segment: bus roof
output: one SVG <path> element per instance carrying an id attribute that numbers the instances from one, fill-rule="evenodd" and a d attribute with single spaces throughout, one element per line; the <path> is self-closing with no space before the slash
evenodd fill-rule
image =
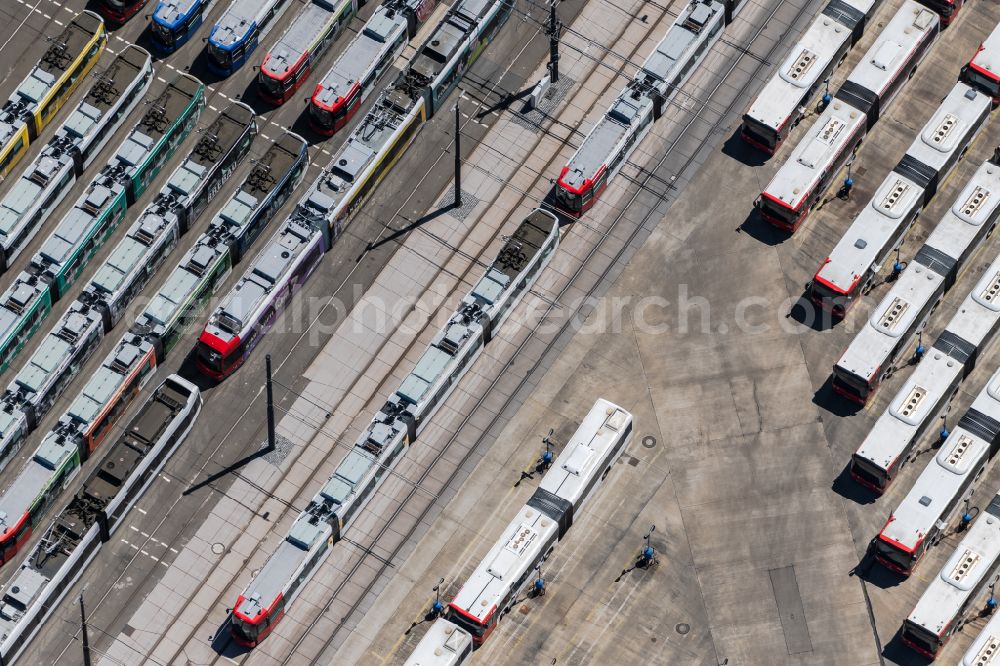
<path id="1" fill-rule="evenodd" d="M 944 565 L 937 576 L 933 578 L 907 619 L 907 621 L 938 635 L 955 619 L 983 579 L 994 569 L 1000 557 L 1000 495 L 993 497 L 982 516 L 973 524 Z"/>
<path id="2" fill-rule="evenodd" d="M 906 214 L 918 207 L 923 195 L 923 189 L 908 178 L 896 172 L 890 172 L 868 203 L 857 216 L 817 273 L 816 279 L 842 293 L 849 293 L 854 287 L 893 236 Z"/>
<path id="3" fill-rule="evenodd" d="M 897 459 L 964 371 L 966 363 L 1000 322 L 1000 302 L 987 301 L 984 296 L 1000 282 L 1000 256 L 996 256 L 992 264 L 965 298 L 955 314 L 915 370 L 907 379 L 873 427 L 856 454 L 886 469 Z"/>
<path id="4" fill-rule="evenodd" d="M 900 76 L 899 70 L 906 64 L 910 56 L 927 35 L 935 33 L 939 26 L 939 19 L 936 13 L 922 6 L 913 0 L 906 0 L 878 36 L 876 40 L 850 74 L 848 80 L 876 94 L 881 98 L 890 84 Z"/>
<path id="5" fill-rule="evenodd" d="M 961 82 L 957 82 L 905 153 L 940 173 L 951 161 L 952 155 L 966 147 L 974 134 L 982 127 L 992 108 L 992 99 Z"/>
<path id="6" fill-rule="evenodd" d="M 858 377 L 869 379 L 877 373 L 901 337 L 909 332 L 922 312 L 922 307 L 943 285 L 945 277 L 912 261 L 877 306 L 873 309 L 867 322 L 853 339 L 836 364 L 837 367 Z"/>
<path id="7" fill-rule="evenodd" d="M 602 472 L 594 467 L 606 458 L 609 451 L 624 432 L 631 428 L 632 417 L 627 411 L 604 399 L 599 398 L 543 478 L 539 487 L 573 503 L 578 506 L 592 480 Z"/>
<path id="8" fill-rule="evenodd" d="M 525 506 L 520 512 L 504 529 L 500 537 L 468 578 L 450 605 L 475 619 L 481 624 L 485 624 L 509 591 L 533 565 L 540 553 L 557 538 L 558 526 L 556 522 L 540 513 L 537 509 Z"/>
<path id="9" fill-rule="evenodd" d="M 867 125 L 865 114 L 836 98 L 824 111 L 807 133 L 797 144 L 787 160 L 780 168 L 766 188 L 765 193 L 795 210 L 821 179 L 822 174 L 831 167 L 853 137 Z"/>
<path id="10" fill-rule="evenodd" d="M 1000 398 L 1000 371 L 997 371 L 976 398 L 968 411 L 941 446 L 939 452 L 923 471 L 907 495 L 893 512 L 880 536 L 896 543 L 912 552 L 949 509 L 949 505 L 962 490 L 967 477 L 975 472 L 991 453 L 992 440 L 996 435 L 992 431 L 994 423 L 1000 425 Z M 984 430 L 980 415 L 992 420 Z"/>
<path id="11" fill-rule="evenodd" d="M 992 73 L 994 77 L 1000 79 L 1000 25 L 998 25 L 982 43 L 979 49 L 970 61 L 980 70 Z"/>
<path id="12" fill-rule="evenodd" d="M 795 112 L 805 92 L 815 84 L 845 42 L 851 38 L 851 30 L 826 14 L 822 13 L 817 16 L 762 89 L 747 111 L 747 115 L 763 125 L 775 130 L 784 125 Z"/>
<path id="13" fill-rule="evenodd" d="M 961 662 L 961 666 L 997 666 L 1000 662 L 1000 613 L 994 613 L 992 617 L 983 628 L 965 653 Z"/>
<path id="14" fill-rule="evenodd" d="M 438 618 L 426 632 L 403 666 L 458 666 L 464 662 L 466 656 L 472 652 L 472 638 L 470 634 L 444 618 Z"/>

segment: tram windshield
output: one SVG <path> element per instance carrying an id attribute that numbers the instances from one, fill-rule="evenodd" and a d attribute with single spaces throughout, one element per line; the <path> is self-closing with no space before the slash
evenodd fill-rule
<path id="1" fill-rule="evenodd" d="M 221 47 L 210 42 L 209 41 L 208 48 L 210 56 L 223 68 L 228 68 L 232 66 L 233 51 Z"/>
<path id="2" fill-rule="evenodd" d="M 151 28 L 161 42 L 168 45 L 175 43 L 179 34 L 180 34 L 184 26 L 180 25 L 175 29 L 174 29 L 157 21 L 151 21 Z"/>
<path id="3" fill-rule="evenodd" d="M 293 76 L 287 76 L 281 80 L 277 79 L 262 72 L 259 78 L 259 83 L 264 90 L 265 94 L 273 98 L 280 98 L 289 88 L 294 78 Z"/>

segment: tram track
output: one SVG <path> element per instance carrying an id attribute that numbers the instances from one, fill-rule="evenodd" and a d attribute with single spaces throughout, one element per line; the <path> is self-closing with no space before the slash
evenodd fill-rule
<path id="1" fill-rule="evenodd" d="M 149 538 L 147 538 L 147 544 L 150 540 L 154 539 L 157 535 L 157 530 L 159 529 L 159 525 L 163 525 L 163 521 L 162 520 L 158 526 L 157 524 L 157 528 L 151 533 Z M 397 211 L 396 215 L 395 215 L 391 218 L 394 219 L 400 217 L 399 214 L 402 210 L 405 205 L 409 200 L 409 198 L 408 197 L 407 201 L 404 201 Z M 97 604 L 96 606 L 91 606 L 93 607 L 95 611 L 100 609 L 104 602 L 107 597 L 107 595 L 105 595 Z M 133 601 L 134 601 L 136 592 L 135 594 L 134 592 L 126 601 L 127 602 L 122 605 L 123 608 L 130 606 L 128 602 Z M 197 512 L 196 512 L 192 514 L 192 518 L 189 518 L 187 522 L 185 524 L 185 528 L 190 527 L 194 519 L 193 516 L 197 514 Z M 379 237 L 387 231 L 392 231 L 391 229 L 385 228 L 380 232 Z M 446 146 L 444 152 L 442 152 L 441 157 L 443 158 L 447 153 L 448 147 L 450 146 Z M 207 464 L 201 468 L 200 472 L 203 473 L 205 470 L 205 466 L 206 468 Z M 151 653 L 156 650 L 156 646 L 154 646 L 150 651 L 149 649 L 149 653 Z M 650 26 L 650 30 L 654 29 L 658 24 L 655 24 Z M 315 318 L 313 324 L 322 314 L 322 312 Z M 347 281 L 350 277 L 350 275 L 345 279 L 344 283 L 345 285 Z M 622 72 L 626 68 L 626 64 L 622 66 Z M 340 292 L 340 291 L 339 287 L 334 293 L 336 294 Z M 303 332 L 303 337 L 307 334 L 309 329 L 308 328 L 304 334 Z M 244 449 L 244 453 L 249 452 L 249 447 L 248 449 Z M 282 362 L 282 363 L 278 365 L 278 368 L 280 368 L 284 361 L 284 358 Z M 586 120 L 586 116 L 580 121 L 582 122 Z M 250 444 L 257 444 L 256 440 L 255 440 Z M 289 505 L 286 509 L 291 508 L 296 508 Z M 311 477 L 310 481 L 314 481 L 316 479 Z M 280 518 L 275 518 L 275 520 L 280 520 Z M 127 571 L 128 570 L 128 566 L 127 565 L 126 570 Z M 119 623 L 115 622 L 117 623 L 112 623 L 116 625 Z M 539 142 L 542 141 L 540 137 Z M 123 572 L 123 577 L 125 574 L 125 572 Z M 364 377 L 364 374 L 360 375 Z M 120 617 L 116 618 L 120 620 Z M 310 329 L 312 325 L 311 323 L 310 327 Z M 134 560 L 136 558 L 133 558 L 133 562 Z M 222 594 L 221 596 L 220 594 L 220 600 L 221 598 Z M 443 266 L 442 269 L 443 271 Z M 433 280 L 432 283 L 433 285 Z M 169 510 L 168 513 L 169 515 Z M 121 580 L 120 578 L 119 581 Z"/>
<path id="2" fill-rule="evenodd" d="M 500 374 L 466 414 L 454 433 L 436 453 L 435 458 L 424 470 L 392 514 L 365 549 L 371 550 L 390 529 L 436 467 L 460 438 L 460 434 L 475 414 L 492 395 L 493 391 L 506 376 Z M 574 318 L 571 314 L 548 343 L 542 343 L 543 349 L 537 360 L 523 375 L 488 425 L 481 432 L 441 484 L 440 489 L 449 487 L 469 458 L 483 442 L 517 394 L 521 392 L 534 372 L 540 368 L 546 351 L 554 348 L 555 342 L 567 332 Z M 564 286 L 539 318 L 538 322 L 512 354 L 512 360 L 520 357 L 531 341 L 538 340 L 538 329 L 588 266 L 589 262 L 599 251 L 644 189 L 640 187 L 625 204 Z M 396 532 L 403 535 L 389 554 L 378 558 L 383 564 L 378 568 L 374 577 L 364 588 L 320 650 L 320 655 L 328 651 L 350 617 L 357 612 L 361 604 L 436 503 L 432 499 L 422 509 L 410 527 Z M 594 294 L 658 209 L 654 205 L 644 215 L 641 222 L 632 229 L 625 242 L 599 274 L 587 296 Z M 707 105 L 747 54 L 755 41 L 785 3 L 778 2 L 757 29 L 739 58 L 735 60 L 704 101 Z M 805 2 L 787 23 L 784 33 L 774 43 L 764 58 L 757 58 L 757 66 L 741 89 L 741 93 L 755 83 L 757 75 L 810 5 Z M 681 130 L 653 168 L 648 170 L 647 181 L 660 169 L 686 134 L 701 118 L 700 110 Z M 339 594 L 366 560 L 361 557 L 334 591 L 334 599 Z M 710 130 L 714 130 L 724 117 L 745 101 L 739 93 L 714 123 L 710 123 Z M 311 623 L 282 665 L 290 663 L 291 656 L 317 622 L 318 618 Z M 686 159 L 676 174 L 682 174 L 694 161 L 696 153 Z"/>
<path id="3" fill-rule="evenodd" d="M 253 442 L 252 443 L 252 444 L 256 444 L 256 441 L 255 441 Z M 402 206 L 401 205 L 400 210 L 402 210 Z M 382 234 L 380 232 L 380 238 Z M 384 232 L 386 230 L 383 230 L 383 234 Z M 204 466 L 202 469 L 204 470 Z M 624 66 L 623 65 L 623 67 L 624 67 Z M 589 114 L 588 113 L 588 115 L 589 115 Z M 648 180 L 648 179 L 647 178 L 647 180 Z M 345 282 L 346 284 L 346 281 Z M 279 367 L 280 367 L 280 366 L 279 365 Z M 127 604 L 126 605 L 127 607 Z M 175 654 L 175 656 L 176 656 L 176 655 Z"/>
<path id="4" fill-rule="evenodd" d="M 600 102 L 604 95 L 613 84 L 614 86 L 629 66 L 631 59 L 639 49 L 648 37 L 662 22 L 665 18 L 673 18 L 668 13 L 664 13 L 656 22 L 649 25 L 643 40 L 637 44 L 630 54 L 617 71 L 616 76 L 608 80 L 600 94 L 595 97 L 593 101 L 589 106 L 587 111 L 576 125 L 577 128 L 591 118 L 591 113 Z M 357 384 L 368 377 L 368 373 L 391 338 L 387 337 L 382 341 L 377 350 L 373 353 L 365 367 L 357 375 L 349 387 L 345 390 L 345 394 L 350 394 Z M 369 411 L 369 403 L 384 393 L 384 388 L 382 385 L 387 381 L 391 381 L 391 375 L 386 375 L 384 379 L 380 382 L 378 389 L 366 400 L 362 409 L 355 413 L 352 418 L 352 422 Z M 405 358 L 408 353 L 420 342 L 421 338 L 420 336 L 436 323 L 433 318 L 429 318 L 420 332 L 416 333 L 409 344 L 401 354 L 401 358 Z M 470 262 L 470 263 L 464 274 L 458 277 L 458 289 L 462 284 L 467 283 L 469 274 L 483 264 L 482 259 L 476 258 Z M 320 474 L 320 470 L 318 469 L 312 473 L 308 479 L 302 486 L 303 491 L 310 495 L 309 490 L 314 486 Z M 220 601 L 225 602 L 224 596 L 229 594 L 229 587 L 235 579 L 235 575 L 221 594 L 215 600 L 210 609 L 219 605 Z M 291 506 L 286 506 L 282 511 L 280 516 L 272 517 L 275 523 L 280 522 L 287 514 L 291 510 L 300 511 L 301 509 Z M 525 160 L 530 159 L 535 149 L 542 142 L 545 137 L 544 133 L 540 133 L 539 137 L 530 150 L 526 151 L 526 155 Z M 547 164 L 546 169 L 543 169 L 543 174 L 551 168 L 560 160 L 561 155 L 558 151 L 552 157 Z M 427 283 L 431 286 L 435 284 L 438 278 L 444 270 L 444 266 L 439 266 L 437 271 L 433 277 Z M 399 207 L 394 215 L 389 219 L 391 220 L 400 218 L 400 213 L 409 201 L 409 196 Z M 172 662 L 183 649 L 186 644 L 194 637 L 193 633 L 179 648 L 168 662 Z M 500 196 L 505 192 L 502 188 L 490 201 L 486 202 L 487 209 L 498 200 Z M 334 451 L 342 441 L 343 434 L 337 437 L 336 433 L 331 433 L 327 431 L 326 434 L 336 440 Z M 475 225 L 471 225 L 459 244 L 464 243 L 471 235 L 475 229 Z M 517 204 L 513 205 L 513 209 L 517 209 L 526 199 L 533 195 L 526 192 L 521 197 Z M 617 42 L 629 28 L 631 24 L 626 23 L 621 31 L 613 40 Z M 376 240 L 379 240 L 388 231 L 395 231 L 385 226 L 380 232 Z M 438 159 L 439 162 L 448 152 L 453 143 L 445 147 Z M 541 175 L 532 183 L 532 187 L 545 179 Z M 149 650 L 150 654 L 155 651 L 160 642 L 162 642 L 163 636 L 161 636 L 160 641 Z M 207 613 L 199 622 L 195 627 L 200 627 L 207 618 Z M 224 658 L 221 653 L 212 663 L 217 663 L 220 658 Z M 244 661 L 254 654 L 251 652 L 244 657 Z M 228 641 L 220 650 L 222 653 L 228 645 Z M 400 249 L 412 250 L 403 245 Z M 591 74 L 596 68 L 597 64 L 590 71 Z M 641 2 L 640 7 L 647 3 Z M 479 109 L 483 108 L 482 101 Z M 344 283 L 350 278 L 349 274 Z M 339 289 L 333 293 L 339 293 Z M 577 93 L 579 95 L 582 88 Z M 412 306 L 410 312 L 414 309 Z M 471 121 L 467 121 L 466 125 Z"/>

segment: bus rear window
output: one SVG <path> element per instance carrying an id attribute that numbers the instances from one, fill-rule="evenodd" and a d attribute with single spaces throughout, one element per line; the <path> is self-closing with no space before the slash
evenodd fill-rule
<path id="1" fill-rule="evenodd" d="M 902 551 L 899 549 L 879 538 L 877 541 L 877 549 L 882 557 L 896 564 L 904 569 L 910 569 L 913 563 L 913 559 L 911 555 Z"/>
<path id="2" fill-rule="evenodd" d="M 853 472 L 879 488 L 884 488 L 886 480 L 886 476 L 883 470 L 878 468 L 868 460 L 854 456 L 851 464 Z"/>
<path id="3" fill-rule="evenodd" d="M 912 624 L 908 619 L 903 626 L 903 635 L 905 639 L 922 649 L 932 654 L 936 653 L 941 646 L 941 642 L 939 637 L 929 632 L 925 628 Z"/>
<path id="4" fill-rule="evenodd" d="M 748 138 L 756 142 L 772 149 L 776 146 L 777 140 L 777 135 L 775 131 L 768 127 L 764 126 L 749 116 L 745 116 L 742 130 L 744 135 Z"/>

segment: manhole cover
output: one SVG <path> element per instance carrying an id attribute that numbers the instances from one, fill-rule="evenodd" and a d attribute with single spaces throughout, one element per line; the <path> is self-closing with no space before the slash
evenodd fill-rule
<path id="1" fill-rule="evenodd" d="M 657 441 L 655 437 L 651 436 L 645 436 L 642 440 L 642 445 L 646 448 L 652 448 L 656 446 Z"/>
<path id="2" fill-rule="evenodd" d="M 211 549 L 213 553 L 217 555 L 221 555 L 225 550 L 224 544 L 216 542 L 212 544 Z"/>
<path id="3" fill-rule="evenodd" d="M 686 635 L 690 630 L 689 624 L 685 623 L 680 623 L 675 626 L 675 631 L 680 635 Z"/>

